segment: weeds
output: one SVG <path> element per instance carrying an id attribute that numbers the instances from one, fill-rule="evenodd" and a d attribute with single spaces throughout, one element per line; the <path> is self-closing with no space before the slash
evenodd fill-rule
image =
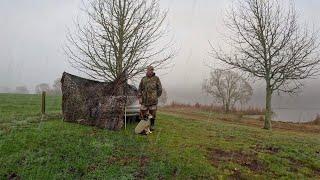
<path id="1" fill-rule="evenodd" d="M 163 108 L 190 108 L 205 111 L 212 111 L 216 112 L 223 113 L 225 112 L 224 107 L 220 105 L 210 104 L 212 105 L 206 105 L 198 103 L 192 104 L 185 104 L 172 101 L 171 104 L 168 105 Z M 249 107 L 243 108 L 236 108 L 238 107 L 231 108 L 230 112 L 229 113 L 237 114 L 254 115 L 264 115 L 265 113 L 265 109 L 257 107 L 247 106 Z"/>

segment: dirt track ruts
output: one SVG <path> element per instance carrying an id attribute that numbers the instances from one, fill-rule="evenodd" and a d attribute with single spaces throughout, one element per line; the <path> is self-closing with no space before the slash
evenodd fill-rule
<path id="1" fill-rule="evenodd" d="M 177 115 L 187 119 L 200 120 L 200 121 L 217 120 L 233 124 L 244 125 L 263 128 L 263 121 L 260 121 L 256 119 L 244 118 L 236 118 L 235 114 L 234 117 L 228 117 L 227 115 L 224 117 L 220 115 L 218 116 L 207 117 L 209 116 L 207 115 L 194 114 L 194 110 L 190 109 L 179 109 L 169 108 L 171 109 L 165 108 L 163 108 L 158 111 L 170 115 L 178 116 Z M 272 129 L 275 130 L 284 130 L 297 132 L 310 133 L 320 133 L 320 126 L 316 125 L 308 124 L 288 123 L 284 122 L 274 122 L 276 121 L 272 122 Z"/>

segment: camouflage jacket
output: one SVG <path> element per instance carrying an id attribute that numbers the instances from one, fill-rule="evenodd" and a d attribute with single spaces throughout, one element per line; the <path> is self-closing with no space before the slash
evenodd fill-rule
<path id="1" fill-rule="evenodd" d="M 158 101 L 158 97 L 160 97 L 162 93 L 162 86 L 159 78 L 154 74 L 153 76 L 149 77 L 146 76 L 142 78 L 142 79 L 139 85 L 139 98 L 142 98 L 142 102 L 141 104 L 146 106 L 157 105 Z"/>

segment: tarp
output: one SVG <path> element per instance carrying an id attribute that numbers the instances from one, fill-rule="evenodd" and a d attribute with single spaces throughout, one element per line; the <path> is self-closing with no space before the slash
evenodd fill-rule
<path id="1" fill-rule="evenodd" d="M 100 128 L 105 128 L 111 130 L 118 130 L 123 127 L 124 109 L 127 100 L 123 93 L 119 92 L 119 89 L 123 88 L 128 96 L 132 96 L 136 95 L 137 89 L 133 86 L 126 84 L 122 85 L 125 87 L 119 87 L 119 83 L 113 82 L 111 83 L 95 81 L 83 78 L 64 72 L 61 80 L 62 86 L 61 85 L 62 93 L 62 109 L 63 113 L 64 121 L 78 123 L 91 126 L 96 126 Z"/>

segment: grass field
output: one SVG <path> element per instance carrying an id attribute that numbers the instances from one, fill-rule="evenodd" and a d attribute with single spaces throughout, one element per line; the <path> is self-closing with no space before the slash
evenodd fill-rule
<path id="1" fill-rule="evenodd" d="M 217 179 L 271 179 L 320 179 L 320 134 L 316 132 L 291 131 L 276 129 L 272 132 L 263 130 L 261 128 L 244 124 L 221 120 L 221 114 L 212 113 L 208 118 L 204 118 L 207 114 L 193 112 L 169 111 L 163 110 L 159 112 L 157 122 L 157 130 L 149 136 L 136 136 L 133 131 L 135 124 L 130 124 L 127 130 L 112 132 L 91 127 L 62 122 L 60 109 L 61 97 L 48 97 L 47 102 L 48 117 L 41 118 L 40 112 L 40 95 L 22 95 L 0 94 L 0 179 L 20 178 L 25 179 Z"/>

